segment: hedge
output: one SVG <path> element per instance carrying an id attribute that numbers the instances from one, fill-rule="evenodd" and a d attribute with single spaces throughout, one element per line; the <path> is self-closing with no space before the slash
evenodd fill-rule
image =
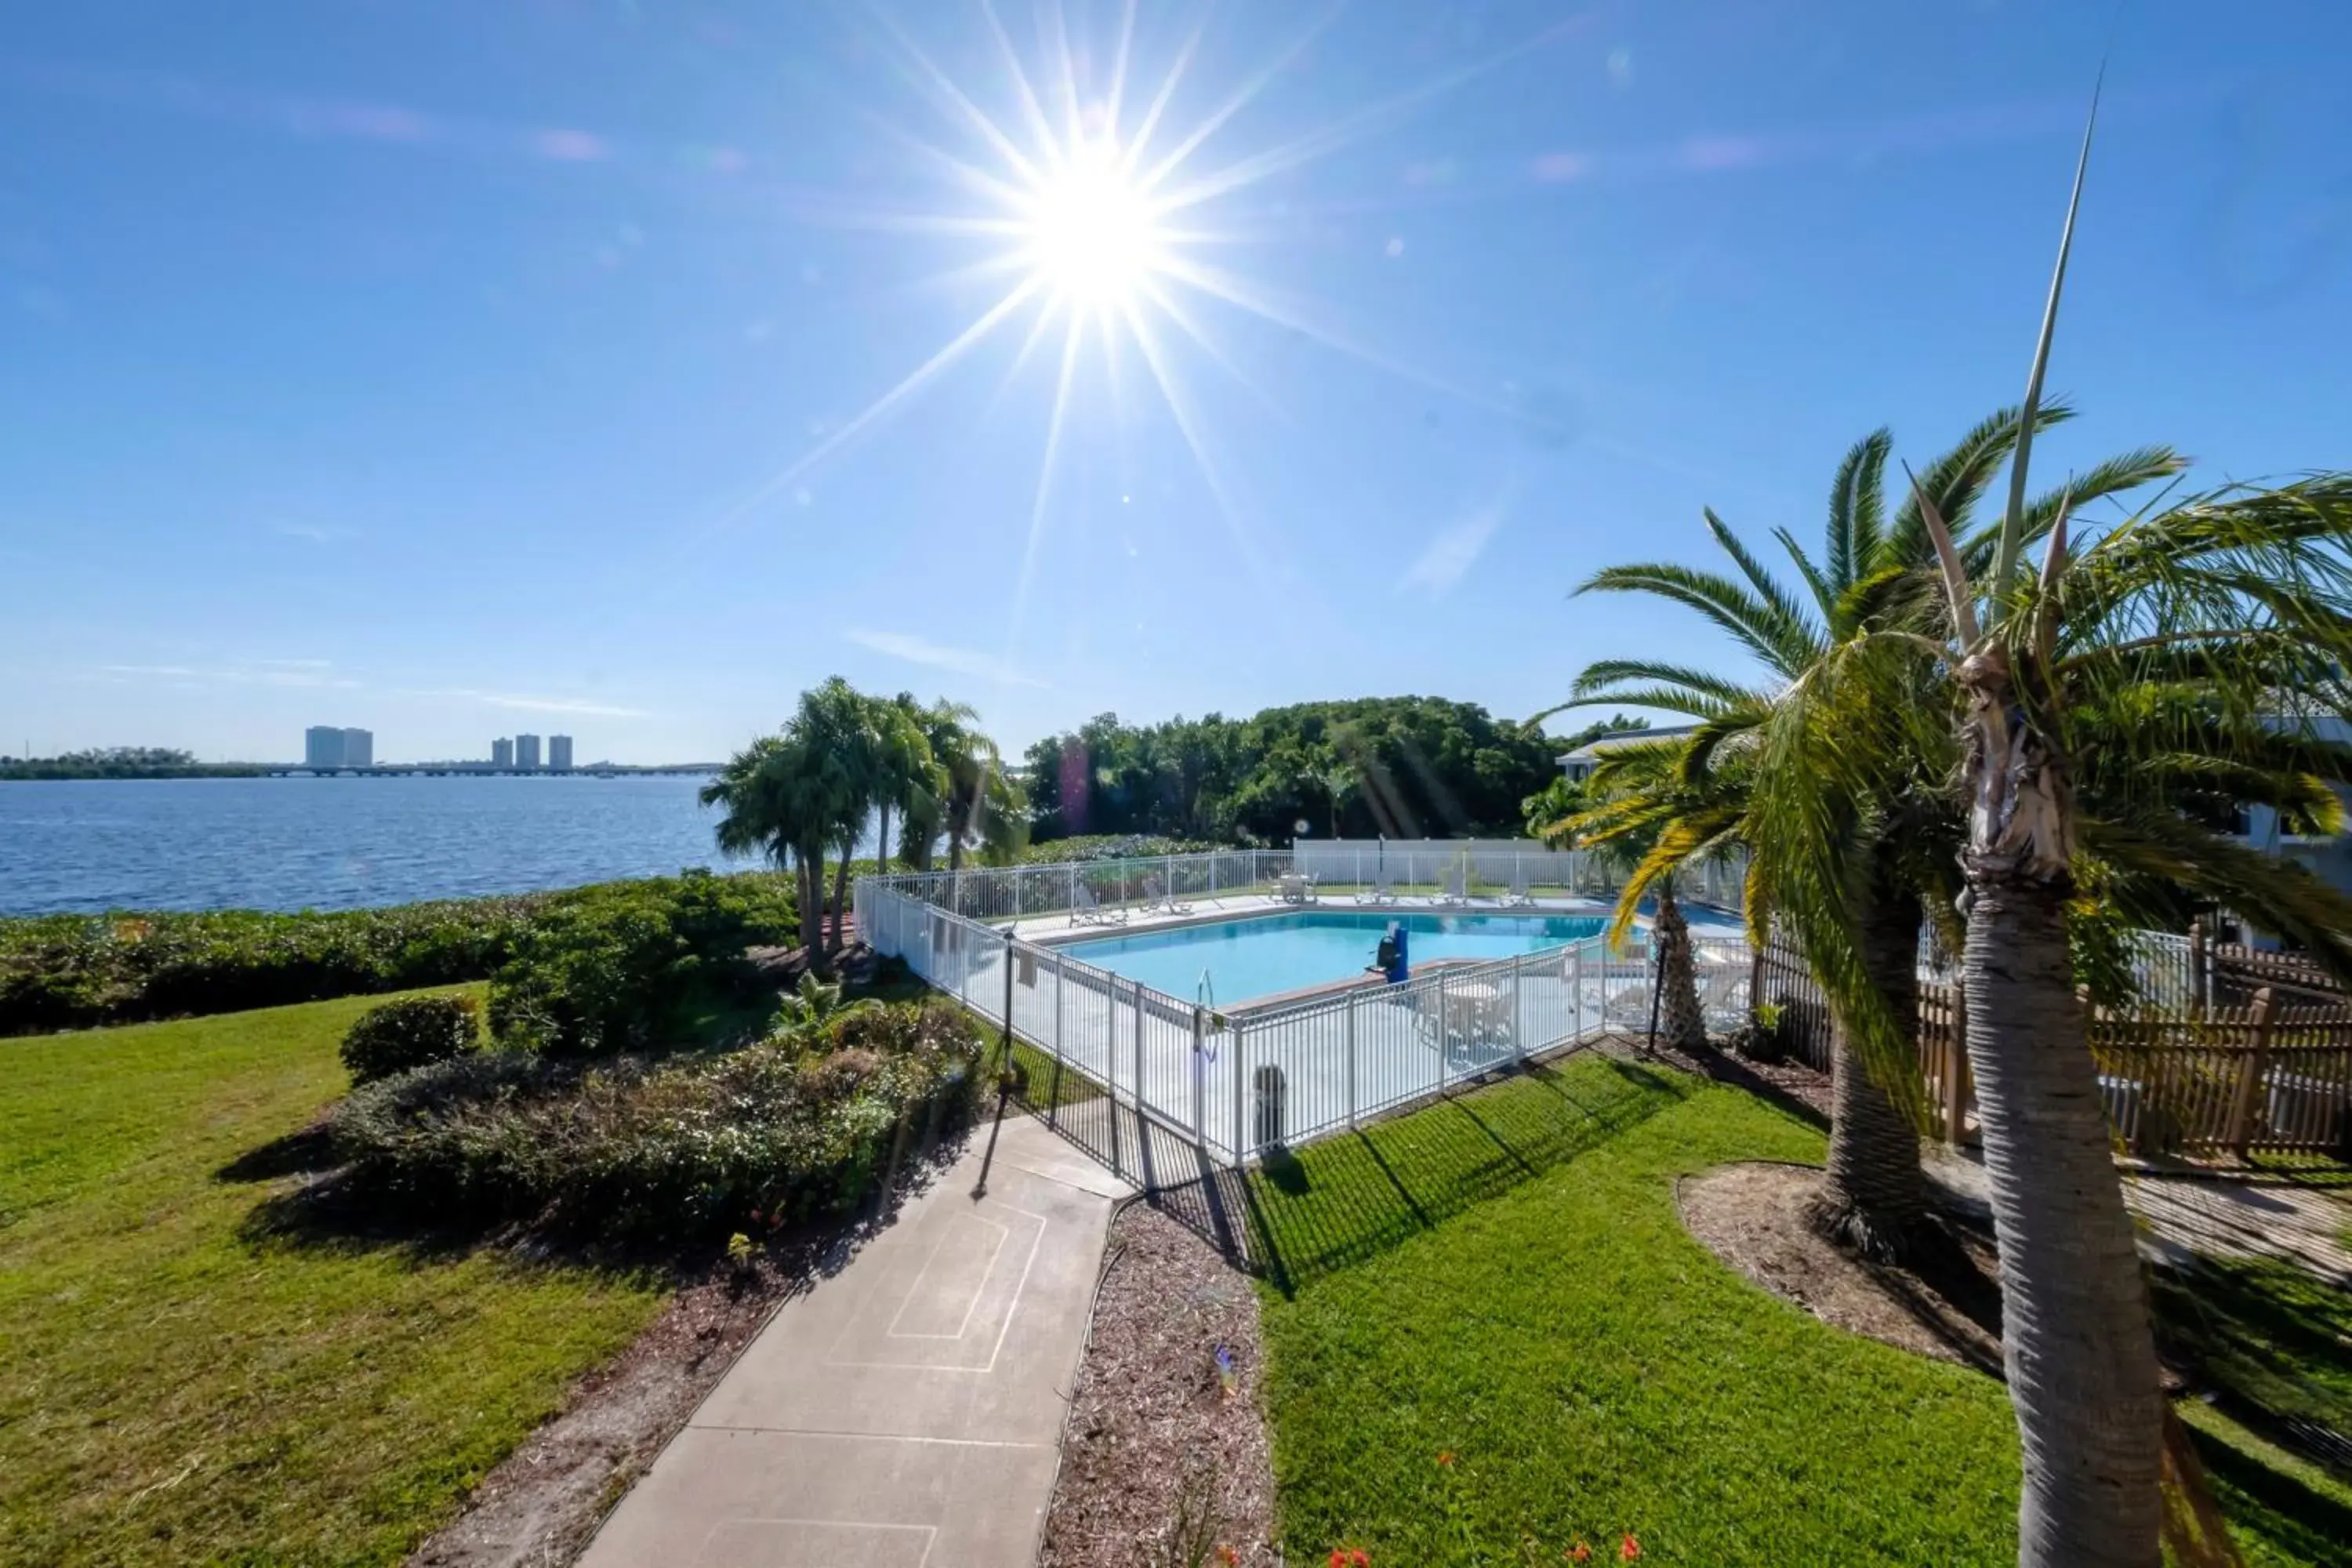
<path id="1" fill-rule="evenodd" d="M 719 1239 L 850 1211 L 919 1143 L 963 1121 L 977 1103 L 982 1042 L 967 1013 L 938 1001 L 866 1009 L 838 1019 L 814 1042 L 790 1032 L 730 1053 L 677 1058 L 657 1065 L 627 1057 L 595 1065 L 508 1049 L 469 1055 L 354 1089 L 332 1118 L 330 1136 L 346 1166 L 341 1193 L 386 1217 L 444 1225 L 522 1224 L 546 1234 L 629 1244 Z"/>
<path id="2" fill-rule="evenodd" d="M 341 1044 L 340 1058 L 356 1084 L 404 1073 L 478 1049 L 480 1038 L 479 1006 L 475 995 L 462 994 L 403 998 L 371 1008 L 355 1021 Z"/>
<path id="3" fill-rule="evenodd" d="M 348 911 L 152 913 L 0 918 L 0 1037 L 222 1012 L 483 979 L 508 962 L 522 934 L 553 913 L 628 889 L 674 889 L 692 876 L 720 882 L 760 906 L 760 940 L 782 942 L 794 927 L 789 877 L 753 872 L 714 878 L 709 873 L 599 885 L 562 892 L 438 901 Z"/>

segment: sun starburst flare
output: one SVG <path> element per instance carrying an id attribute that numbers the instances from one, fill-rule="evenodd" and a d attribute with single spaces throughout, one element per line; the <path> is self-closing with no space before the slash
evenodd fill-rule
<path id="1" fill-rule="evenodd" d="M 1059 0 L 1041 0 L 1038 32 L 1055 113 L 989 0 L 978 0 L 1018 113 L 1010 126 L 991 114 L 884 11 L 871 12 L 903 74 L 966 142 L 960 152 L 884 121 L 879 127 L 944 174 L 968 201 L 955 211 L 862 213 L 846 204 L 825 210 L 828 220 L 988 240 L 991 252 L 955 275 L 1012 277 L 1011 288 L 920 364 L 815 444 L 727 514 L 736 521 L 797 484 L 811 469 L 874 430 L 1010 320 L 1034 312 L 1005 379 L 1007 387 L 1059 325 L 1054 397 L 1007 640 L 1017 639 L 1082 353 L 1092 336 L 1115 383 L 1122 354 L 1141 364 L 1202 472 L 1246 563 L 1259 558 L 1171 351 L 1180 339 L 1263 399 L 1190 304 L 1202 299 L 1312 339 L 1360 363 L 1481 407 L 1498 408 L 1493 400 L 1403 365 L 1353 341 L 1311 309 L 1199 258 L 1200 247 L 1237 237 L 1198 226 L 1213 204 L 1390 124 L 1416 106 L 1565 35 L 1582 20 L 1572 19 L 1281 144 L 1255 148 L 1205 168 L 1213 144 L 1252 101 L 1334 21 L 1341 6 L 1328 8 L 1180 136 L 1166 132 L 1171 110 L 1197 55 L 1204 27 L 1196 26 L 1175 52 L 1141 113 L 1129 117 L 1138 4 L 1124 4 L 1108 84 L 1094 97 L 1081 84 Z"/>

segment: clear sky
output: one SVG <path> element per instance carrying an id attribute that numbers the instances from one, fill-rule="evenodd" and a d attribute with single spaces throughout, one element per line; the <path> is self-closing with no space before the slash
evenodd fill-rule
<path id="1" fill-rule="evenodd" d="M 2043 475 L 2144 439 L 2177 443 L 2210 481 L 2351 462 L 2352 8 L 2335 0 L 1719 0 L 1578 6 L 1524 0 L 1141 0 L 997 1 L 1003 44 L 979 4 L 394 0 L 79 1 L 0 14 L 0 752 L 153 742 L 228 757 L 293 757 L 307 722 L 370 726 L 382 759 L 485 754 L 495 733 L 570 731 L 584 761 L 711 758 L 775 723 L 815 679 L 970 700 L 1013 746 L 1109 709 L 1136 720 L 1330 697 L 1426 691 L 1524 715 L 1559 697 L 1584 660 L 1638 648 L 1724 658 L 1691 621 L 1643 604 L 1566 598 L 1593 567 L 1633 557 L 1703 557 L 1702 503 L 1760 538 L 1780 524 L 1815 538 L 1835 459 L 1880 422 L 1916 458 L 2021 393 L 2090 83 L 2112 35 L 2107 95 L 2051 384 L 2085 416 L 2038 451 Z"/>

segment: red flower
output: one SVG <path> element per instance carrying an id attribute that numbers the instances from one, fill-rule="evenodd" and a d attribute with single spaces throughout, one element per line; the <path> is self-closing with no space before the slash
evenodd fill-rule
<path id="1" fill-rule="evenodd" d="M 1454 1467 L 1456 1457 L 1454 1451 L 1450 1450 L 1439 1452 L 1436 1461 L 1439 1466 L 1449 1468 Z"/>
<path id="2" fill-rule="evenodd" d="M 1621 1544 L 1620 1556 L 1622 1562 L 1631 1562 L 1640 1557 L 1642 1552 L 1638 1541 L 1631 1532 L 1623 1534 Z"/>
<path id="3" fill-rule="evenodd" d="M 1234 1547 L 1228 1544 L 1218 1547 L 1218 1556 L 1224 1568 L 1237 1568 L 1240 1562 L 1240 1554 Z"/>
<path id="4" fill-rule="evenodd" d="M 1369 1555 L 1360 1548 L 1350 1552 L 1350 1568 L 1369 1568 Z"/>
<path id="5" fill-rule="evenodd" d="M 1589 1562 L 1592 1556 L 1591 1550 L 1586 1542 L 1580 1538 L 1565 1554 L 1567 1560 L 1580 1563 Z"/>
<path id="6" fill-rule="evenodd" d="M 1334 1548 L 1329 1556 L 1328 1568 L 1349 1568 L 1348 1553 L 1345 1548 Z"/>

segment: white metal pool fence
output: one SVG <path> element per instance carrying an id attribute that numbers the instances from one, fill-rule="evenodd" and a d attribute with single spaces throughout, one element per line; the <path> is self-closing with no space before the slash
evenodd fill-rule
<path id="1" fill-rule="evenodd" d="M 1240 849 L 1042 865 L 897 874 L 863 879 L 973 920 L 1024 920 L 1066 913 L 1080 907 L 1080 888 L 1106 909 L 1168 900 L 1214 901 L 1265 890 L 1285 876 L 1312 876 L 1321 897 L 1339 897 L 1384 886 L 1395 890 L 1440 889 L 1461 871 L 1465 892 L 1479 899 L 1503 896 L 1613 898 L 1624 880 L 1620 866 L 1580 850 L 1552 850 L 1533 840 L 1301 841 L 1287 849 Z M 1689 875 L 1684 895 L 1697 901 L 1738 908 L 1744 872 L 1735 864 L 1710 861 Z"/>
<path id="2" fill-rule="evenodd" d="M 1616 1032 L 1639 1033 L 1650 1025 L 1652 957 L 1643 936 L 1613 953 L 1601 936 L 1488 963 L 1439 965 L 1404 985 L 1360 986 L 1301 1003 L 1216 1012 L 989 927 L 922 891 L 976 901 L 1018 888 L 1025 912 L 1052 914 L 1025 901 L 1050 882 L 976 883 L 965 878 L 866 878 L 857 884 L 856 916 L 866 941 L 1001 1027 L 1009 1010 L 1013 1035 L 1055 1062 L 1103 1087 L 1114 1100 L 1190 1139 L 1218 1160 L 1236 1163 L 1277 1144 L 1299 1144 L 1540 1054 Z M 1707 941 L 1699 947 L 1702 996 L 1717 1027 L 1730 1027 L 1746 1013 L 1751 965 L 1744 943 Z M 1154 862 L 1173 878 L 1191 872 L 1202 891 L 1177 894 L 1202 897 L 1209 886 L 1236 891 L 1262 867 L 1250 851 Z M 1094 878 L 1087 866 L 1052 869 Z"/>

